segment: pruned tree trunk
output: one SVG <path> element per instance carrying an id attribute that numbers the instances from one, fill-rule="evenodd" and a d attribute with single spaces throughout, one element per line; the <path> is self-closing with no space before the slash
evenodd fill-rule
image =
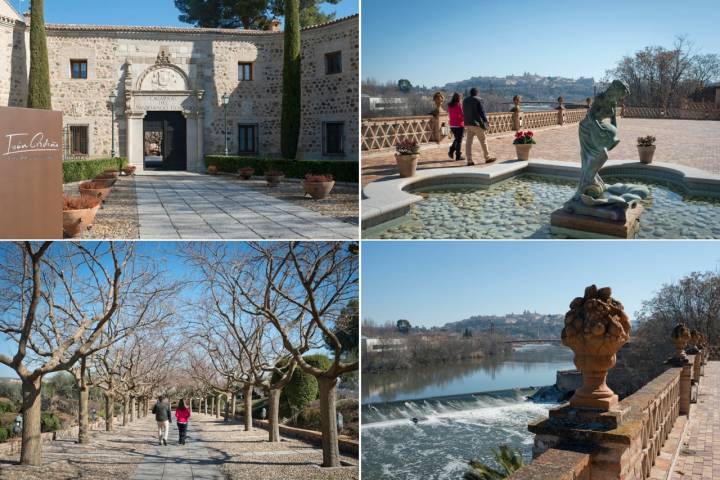
<path id="1" fill-rule="evenodd" d="M 114 431 L 114 409 L 115 405 L 114 400 L 114 394 L 105 393 L 105 404 L 106 426 L 106 431 Z"/>
<path id="2" fill-rule="evenodd" d="M 340 467 L 340 461 L 337 426 L 336 409 L 336 394 L 337 378 L 318 377 L 320 404 L 320 419 L 322 438 L 323 462 L 323 467 Z"/>
<path id="3" fill-rule="evenodd" d="M 90 442 L 89 425 L 88 402 L 89 404 L 89 389 L 84 380 L 81 380 L 81 383 L 79 387 L 79 393 L 78 430 L 78 443 L 82 444 L 86 444 Z"/>
<path id="4" fill-rule="evenodd" d="M 280 389 L 272 389 L 268 391 L 269 413 L 269 442 L 280 442 L 279 425 L 279 408 L 280 398 L 282 390 Z"/>
<path id="5" fill-rule="evenodd" d="M 23 420 L 22 441 L 20 463 L 24 465 L 40 466 L 42 462 L 41 439 L 41 376 L 33 380 L 25 379 L 22 380 L 22 406 Z"/>
<path id="6" fill-rule="evenodd" d="M 216 404 L 215 409 L 215 417 L 218 418 L 220 417 L 220 410 L 221 396 L 219 395 L 217 395 L 215 403 Z"/>
<path id="7" fill-rule="evenodd" d="M 246 385 L 244 388 L 244 419 L 245 431 L 252 431 L 253 424 L 252 417 L 252 395 L 253 389 L 252 385 Z"/>
<path id="8" fill-rule="evenodd" d="M 122 407 L 123 409 L 123 414 L 122 425 L 125 426 L 128 424 L 128 420 L 129 414 L 128 410 L 129 406 L 129 400 L 127 396 L 123 398 L 123 403 Z"/>
<path id="9" fill-rule="evenodd" d="M 236 396 L 235 392 L 232 393 L 231 404 L 231 418 L 234 419 L 235 419 L 236 415 Z"/>
<path id="10" fill-rule="evenodd" d="M 230 404 L 228 396 L 226 394 L 225 398 L 225 402 L 223 411 L 224 417 L 224 422 L 228 422 L 229 420 L 229 416 Z"/>
<path id="11" fill-rule="evenodd" d="M 130 396 L 130 422 L 133 422 L 136 418 L 136 401 L 135 397 Z"/>

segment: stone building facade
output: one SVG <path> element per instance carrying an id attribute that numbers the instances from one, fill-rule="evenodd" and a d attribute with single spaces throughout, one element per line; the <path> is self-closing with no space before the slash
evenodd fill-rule
<path id="1" fill-rule="evenodd" d="M 114 131 L 116 155 L 125 156 L 142 171 L 148 159 L 162 160 L 161 167 L 203 171 L 203 155 L 225 153 L 227 128 L 227 148 L 230 155 L 278 156 L 280 151 L 280 124 L 282 96 L 283 33 L 277 29 L 271 31 L 183 28 L 66 25 L 48 24 L 47 31 L 53 109 L 63 111 L 67 157 L 108 157 L 111 153 L 111 106 L 115 115 Z M 359 24 L 357 15 L 302 30 L 302 113 L 299 157 L 306 159 L 357 160 L 359 123 Z M 0 106 L 25 106 L 29 55 L 29 18 L 21 18 L 0 1 L 0 58 L 11 60 L 0 63 Z M 116 98 L 112 106 L 109 100 L 114 91 Z"/>

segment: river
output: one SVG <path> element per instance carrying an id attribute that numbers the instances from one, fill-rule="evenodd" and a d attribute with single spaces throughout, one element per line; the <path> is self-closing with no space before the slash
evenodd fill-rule
<path id="1" fill-rule="evenodd" d="M 528 422 L 546 415 L 553 404 L 541 404 L 526 400 L 526 396 L 534 392 L 534 387 L 554 384 L 557 370 L 574 369 L 571 350 L 557 345 L 531 345 L 517 348 L 509 355 L 405 371 L 362 375 L 362 480 L 390 479 L 403 480 L 459 480 L 467 469 L 467 462 L 474 457 L 488 463 L 492 458 L 491 449 L 505 443 L 521 451 L 526 460 L 530 460 L 533 437 L 527 430 Z M 418 423 L 414 425 L 411 418 L 418 418 Z"/>

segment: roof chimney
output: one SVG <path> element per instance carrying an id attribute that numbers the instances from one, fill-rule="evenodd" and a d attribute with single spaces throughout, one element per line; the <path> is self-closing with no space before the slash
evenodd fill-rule
<path id="1" fill-rule="evenodd" d="M 277 18 L 273 18 L 271 22 L 271 31 L 274 32 L 279 32 L 280 30 L 280 22 Z"/>

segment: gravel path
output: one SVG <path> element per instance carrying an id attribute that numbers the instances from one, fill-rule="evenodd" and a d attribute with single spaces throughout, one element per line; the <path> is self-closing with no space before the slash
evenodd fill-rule
<path id="1" fill-rule="evenodd" d="M 97 214 L 92 228 L 83 234 L 83 239 L 139 239 L 139 223 L 135 185 L 135 177 L 120 177 L 113 187 L 111 193 Z M 74 195 L 79 195 L 78 187 L 81 182 L 64 184 L 64 193 Z"/>
<path id="2" fill-rule="evenodd" d="M 356 458 L 342 456 L 342 461 L 349 466 L 330 469 L 321 468 L 322 452 L 319 448 L 298 440 L 283 438 L 281 442 L 272 444 L 267 442 L 267 432 L 259 429 L 245 433 L 240 423 L 226 423 L 212 416 L 195 413 L 191 419 L 186 446 L 177 444 L 177 426 L 171 425 L 168 447 L 157 446 L 155 418 L 150 415 L 124 427 L 118 426 L 115 432 L 94 432 L 89 445 L 77 445 L 74 440 L 55 441 L 43 445 L 43 464 L 40 468 L 16 465 L 19 455 L 9 458 L 0 458 L 0 478 L 4 480 L 24 480 L 31 479 L 54 480 L 86 479 L 109 480 L 153 478 L 179 480 L 190 479 L 317 480 L 359 480 Z"/>

